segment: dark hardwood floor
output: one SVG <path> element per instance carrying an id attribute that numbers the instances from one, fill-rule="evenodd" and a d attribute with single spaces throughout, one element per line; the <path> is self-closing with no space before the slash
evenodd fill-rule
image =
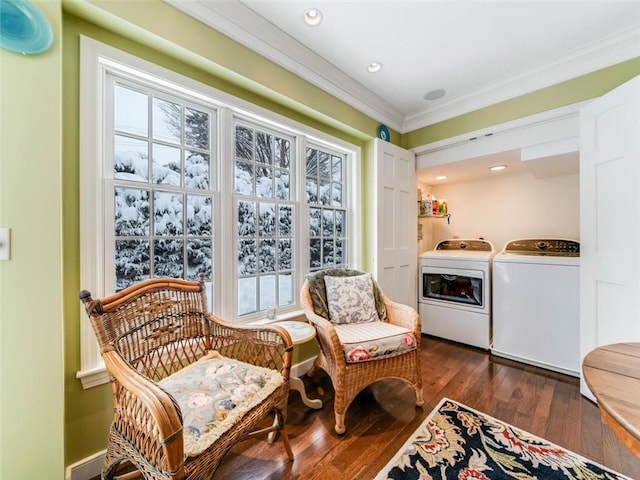
<path id="1" fill-rule="evenodd" d="M 486 351 L 426 336 L 422 340 L 422 363 L 425 404 L 423 408 L 415 407 L 412 391 L 399 380 L 382 381 L 364 390 L 351 405 L 346 416 L 347 433 L 340 437 L 334 432 L 333 403 L 333 389 L 327 375 L 320 371 L 312 378 L 304 377 L 309 397 L 322 399 L 325 404 L 321 410 L 313 410 L 303 405 L 297 392 L 291 392 L 287 425 L 296 461 L 289 463 L 280 439 L 271 445 L 261 439 L 252 439 L 236 445 L 222 462 L 214 478 L 222 480 L 280 480 L 284 479 L 325 480 L 365 480 L 373 478 L 443 397 L 458 401 L 573 451 L 630 477 L 640 480 L 640 462 L 617 439 L 601 418 L 596 405 L 579 394 L 579 379 L 492 356 Z"/>

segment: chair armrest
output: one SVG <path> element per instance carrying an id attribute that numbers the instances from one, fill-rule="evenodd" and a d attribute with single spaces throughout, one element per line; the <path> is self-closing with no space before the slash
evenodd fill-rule
<path id="1" fill-rule="evenodd" d="M 112 378 L 112 385 L 114 396 L 114 423 L 118 425 L 118 430 L 128 436 L 127 440 L 133 444 L 152 464 L 158 465 L 179 477 L 184 467 L 184 454 L 182 414 L 174 398 L 159 386 L 131 367 L 114 349 L 102 353 L 105 365 Z"/>
<path id="2" fill-rule="evenodd" d="M 414 332 L 414 333 L 418 347 L 420 346 L 422 327 L 421 329 L 421 321 L 417 311 L 413 308 L 404 304 L 394 302 L 384 295 L 383 297 L 387 311 L 387 316 L 386 321 L 392 324 L 404 327 Z"/>
<path id="3" fill-rule="evenodd" d="M 328 361 L 329 365 L 341 365 L 344 367 L 346 364 L 343 351 L 338 336 L 332 323 L 323 317 L 317 314 L 313 311 L 312 302 L 308 285 L 307 283 L 301 292 L 301 301 L 305 315 L 309 321 L 316 329 L 316 338 L 324 354 Z"/>
<path id="4" fill-rule="evenodd" d="M 207 318 L 210 322 L 212 338 L 211 350 L 216 350 L 224 356 L 255 365 L 280 371 L 288 380 L 292 361 L 293 344 L 290 334 L 283 328 L 276 325 L 268 325 L 252 326 L 231 324 L 212 314 L 208 313 Z"/>

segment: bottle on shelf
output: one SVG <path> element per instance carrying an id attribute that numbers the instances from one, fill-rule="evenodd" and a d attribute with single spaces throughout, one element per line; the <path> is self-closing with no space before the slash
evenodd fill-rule
<path id="1" fill-rule="evenodd" d="M 447 201 L 443 199 L 439 202 L 439 208 L 438 215 L 441 216 L 446 216 L 448 213 Z"/>

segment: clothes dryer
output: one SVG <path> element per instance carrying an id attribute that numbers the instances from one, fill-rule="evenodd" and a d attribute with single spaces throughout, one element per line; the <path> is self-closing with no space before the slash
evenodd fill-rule
<path id="1" fill-rule="evenodd" d="M 434 249 L 420 255 L 419 291 L 419 312 L 421 319 L 423 333 L 471 345 L 485 349 L 489 349 L 491 341 L 491 260 L 495 254 L 493 246 L 490 242 L 480 239 L 453 239 L 439 242 Z"/>

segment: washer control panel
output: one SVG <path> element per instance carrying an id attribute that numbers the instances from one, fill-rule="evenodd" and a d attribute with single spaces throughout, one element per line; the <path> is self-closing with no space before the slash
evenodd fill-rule
<path id="1" fill-rule="evenodd" d="M 504 253 L 510 254 L 527 255 L 542 255 L 555 256 L 576 257 L 580 257 L 580 245 L 578 241 L 565 239 L 521 239 L 508 242 L 504 249 Z"/>
<path id="2" fill-rule="evenodd" d="M 482 251 L 493 252 L 493 245 L 489 242 L 485 240 L 478 240 L 474 239 L 464 240 L 459 240 L 445 240 L 438 243 L 435 250 L 457 250 L 478 251 Z"/>

